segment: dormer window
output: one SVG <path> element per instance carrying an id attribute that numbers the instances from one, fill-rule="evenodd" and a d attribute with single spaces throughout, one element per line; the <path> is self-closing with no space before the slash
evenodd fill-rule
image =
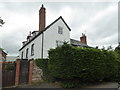
<path id="1" fill-rule="evenodd" d="M 29 43 L 30 39 L 30 36 L 27 36 L 27 40 Z"/>
<path id="2" fill-rule="evenodd" d="M 29 42 L 32 36 L 31 35 L 31 30 L 29 34 L 27 37 L 27 41 Z"/>
<path id="3" fill-rule="evenodd" d="M 34 31 L 32 33 L 34 38 L 35 35 L 36 37 L 36 31 Z"/>
<path id="4" fill-rule="evenodd" d="M 63 27 L 59 26 L 58 27 L 58 34 L 63 34 Z"/>
<path id="5" fill-rule="evenodd" d="M 23 41 L 22 44 L 23 42 L 23 47 L 25 45 L 27 41 Z"/>
<path id="6" fill-rule="evenodd" d="M 33 36 L 36 36 L 36 33 L 33 33 Z"/>

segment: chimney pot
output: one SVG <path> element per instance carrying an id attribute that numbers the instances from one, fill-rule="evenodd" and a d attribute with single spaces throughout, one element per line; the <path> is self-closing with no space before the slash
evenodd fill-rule
<path id="1" fill-rule="evenodd" d="M 44 7 L 42 3 L 42 9 Z"/>

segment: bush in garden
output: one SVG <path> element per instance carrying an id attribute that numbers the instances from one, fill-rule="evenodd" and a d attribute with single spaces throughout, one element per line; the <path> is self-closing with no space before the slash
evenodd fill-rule
<path id="1" fill-rule="evenodd" d="M 54 49 L 50 49 L 49 52 L 49 59 L 42 59 L 36 60 L 37 65 L 43 69 L 43 74 L 46 75 L 51 76 L 53 80 L 59 81 L 61 82 L 61 86 L 65 88 L 70 88 L 79 87 L 81 84 L 86 83 L 94 83 L 104 81 L 114 81 L 119 78 L 120 78 L 120 73 L 117 72 L 120 70 L 120 63 L 118 63 L 118 61 L 116 57 L 116 53 L 113 51 L 106 50 L 102 49 L 93 48 L 89 48 L 75 47 L 65 43 L 65 44 L 61 46 Z"/>
<path id="2" fill-rule="evenodd" d="M 45 80 L 49 81 L 50 76 L 49 76 L 48 63 L 48 59 L 36 59 L 35 62 L 37 66 L 41 69 L 42 69 L 43 73 L 43 80 Z"/>
<path id="3" fill-rule="evenodd" d="M 106 80 L 109 81 L 113 81 L 115 79 L 117 71 L 117 65 L 116 67 L 117 61 L 116 63 L 115 53 L 112 51 L 102 50 L 94 48 L 86 48 L 74 47 L 68 44 L 64 44 L 64 45 L 55 49 L 51 49 L 49 52 L 49 60 L 48 67 L 52 76 L 57 79 L 61 79 L 66 80 L 68 81 L 73 80 L 76 78 L 79 78 L 80 82 L 90 83 L 93 82 L 97 82 Z M 69 82 L 67 83 L 70 83 L 73 88 L 75 86 Z M 70 87 L 69 84 L 68 86 Z"/>

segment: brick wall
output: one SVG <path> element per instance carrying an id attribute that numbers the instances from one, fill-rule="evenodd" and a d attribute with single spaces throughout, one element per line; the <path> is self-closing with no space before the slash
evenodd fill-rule
<path id="1" fill-rule="evenodd" d="M 42 79 L 43 72 L 42 74 L 42 69 L 38 69 L 40 68 L 36 66 L 38 65 L 36 65 L 34 60 L 29 60 L 29 73 L 28 80 L 28 84 L 31 85 L 33 83 L 40 82 L 44 81 Z M 18 86 L 19 85 L 20 75 L 20 65 L 21 61 L 22 60 L 18 59 L 16 61 L 16 66 L 15 79 L 15 86 Z M 1 64 L 4 63 L 9 63 L 7 62 L 1 62 Z M 12 63 L 12 62 L 11 61 L 11 63 Z M 2 67 L 1 66 L 1 68 L 2 68 Z"/>
<path id="2" fill-rule="evenodd" d="M 19 84 L 20 72 L 20 60 L 18 60 L 20 59 L 16 60 L 16 68 L 15 81 L 15 86 L 18 86 Z M 29 60 L 29 71 L 28 80 L 28 84 L 31 85 L 32 83 L 32 79 L 33 67 L 33 60 Z"/>

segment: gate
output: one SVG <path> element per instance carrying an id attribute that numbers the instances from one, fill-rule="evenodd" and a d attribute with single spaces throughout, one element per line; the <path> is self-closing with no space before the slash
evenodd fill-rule
<path id="1" fill-rule="evenodd" d="M 20 60 L 20 73 L 19 80 L 19 84 L 27 84 L 28 83 L 29 75 L 29 61 L 26 59 L 22 59 L 24 60 Z"/>
<path id="2" fill-rule="evenodd" d="M 2 87 L 10 86 L 15 85 L 15 71 L 16 63 L 15 62 L 13 63 L 2 63 L 2 68 L 3 66 L 2 71 Z"/>

